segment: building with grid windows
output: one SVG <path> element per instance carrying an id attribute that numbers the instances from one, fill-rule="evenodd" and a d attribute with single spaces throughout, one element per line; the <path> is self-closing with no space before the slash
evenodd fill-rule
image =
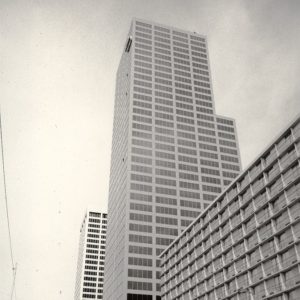
<path id="1" fill-rule="evenodd" d="M 216 115 L 211 84 L 208 53 L 206 38 L 196 33 L 184 31 L 142 20 L 133 20 L 123 51 L 117 74 L 115 102 L 108 211 L 109 216 L 105 267 L 104 300 L 160 300 L 160 263 L 157 256 L 195 219 L 238 174 L 240 170 L 240 159 L 235 124 L 233 119 Z"/>
<path id="2" fill-rule="evenodd" d="M 300 300 L 300 147 L 300 116 L 235 180 L 195 221 L 161 254 L 162 270 L 161 282 L 163 300 L 187 299 L 208 300 L 220 299 L 237 300 L 251 299 L 294 300 Z"/>
<path id="3" fill-rule="evenodd" d="M 107 218 L 107 214 L 92 210 L 88 210 L 85 215 L 80 231 L 80 237 L 78 259 L 75 292 L 74 300 L 95 299 L 103 299 L 104 264 L 106 243 Z"/>

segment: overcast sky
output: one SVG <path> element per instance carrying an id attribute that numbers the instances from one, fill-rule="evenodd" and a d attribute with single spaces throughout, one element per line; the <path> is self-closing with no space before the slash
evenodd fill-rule
<path id="1" fill-rule="evenodd" d="M 86 207 L 91 206 L 105 211 L 107 205 L 114 95 L 115 75 L 131 19 L 137 17 L 207 35 L 214 92 L 217 113 L 236 119 L 243 166 L 248 165 L 268 144 L 300 111 L 300 61 L 300 1 L 261 1 L 143 0 L 54 0 L 36 1 L 0 0 L 0 96 L 2 115 L 7 186 L 14 255 L 18 268 L 16 285 L 17 299 L 32 300 L 72 299 L 74 292 L 79 231 Z M 12 280 L 3 187 L 3 177 L 1 172 L 0 183 L 0 299 L 9 299 Z"/>

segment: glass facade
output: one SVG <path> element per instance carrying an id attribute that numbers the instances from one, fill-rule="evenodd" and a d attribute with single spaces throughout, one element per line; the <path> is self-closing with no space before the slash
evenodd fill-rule
<path id="1" fill-rule="evenodd" d="M 220 195 L 166 250 L 161 255 L 162 269 L 161 280 L 163 300 L 184 299 L 197 299 L 201 300 L 226 299 L 236 300 L 279 299 L 285 300 L 300 299 L 300 147 L 300 118 L 298 118 L 269 148 Z"/>

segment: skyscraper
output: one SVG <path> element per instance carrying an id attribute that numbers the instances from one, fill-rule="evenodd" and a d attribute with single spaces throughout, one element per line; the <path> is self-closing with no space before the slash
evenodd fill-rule
<path id="1" fill-rule="evenodd" d="M 103 299 L 103 289 L 104 267 L 107 221 L 107 214 L 98 212 L 93 210 L 88 210 L 85 215 L 80 231 L 80 239 L 78 257 L 77 271 L 75 291 L 75 300 L 94 299 Z"/>
<path id="2" fill-rule="evenodd" d="M 206 38 L 198 34 L 140 20 L 133 20 L 126 41 L 117 74 L 114 117 L 108 211 L 109 215 L 104 295 L 105 300 L 155 300 L 160 299 L 160 269 L 157 257 L 194 218 L 213 201 L 218 194 L 237 176 L 240 170 L 240 159 L 234 120 L 215 114 L 211 82 Z"/>

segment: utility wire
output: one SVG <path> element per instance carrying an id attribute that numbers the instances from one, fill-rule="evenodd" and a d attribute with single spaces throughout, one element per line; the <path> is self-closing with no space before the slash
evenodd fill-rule
<path id="1" fill-rule="evenodd" d="M 3 141 L 2 126 L 1 107 L 0 109 L 0 127 L 1 145 L 2 164 L 3 177 L 4 187 L 4 193 L 6 209 L 6 213 L 8 229 L 9 239 L 10 251 L 12 266 L 13 270 L 14 268 L 14 262 L 13 255 L 12 242 L 10 224 L 9 217 L 8 202 L 7 193 L 6 182 L 5 167 L 4 154 Z"/>
<path id="2" fill-rule="evenodd" d="M 4 194 L 6 209 L 6 214 L 8 229 L 9 238 L 10 254 L 12 266 L 13 274 L 13 283 L 11 293 L 11 300 L 12 298 L 14 293 L 15 285 L 16 274 L 17 268 L 17 264 L 15 265 L 14 261 L 13 252 L 10 223 L 9 216 L 8 201 L 7 192 L 6 179 L 5 166 L 4 153 L 4 149 L 3 145 L 4 145 L 3 139 L 2 126 L 1 107 L 0 108 L 0 128 L 1 146 L 2 166 L 3 175 L 4 189 Z"/>
<path id="3" fill-rule="evenodd" d="M 16 278 L 17 266 L 17 262 L 15 266 L 13 269 L 13 282 L 11 292 L 11 300 L 13 299 L 14 292 L 15 290 L 15 299 L 16 297 L 15 284 Z"/>

